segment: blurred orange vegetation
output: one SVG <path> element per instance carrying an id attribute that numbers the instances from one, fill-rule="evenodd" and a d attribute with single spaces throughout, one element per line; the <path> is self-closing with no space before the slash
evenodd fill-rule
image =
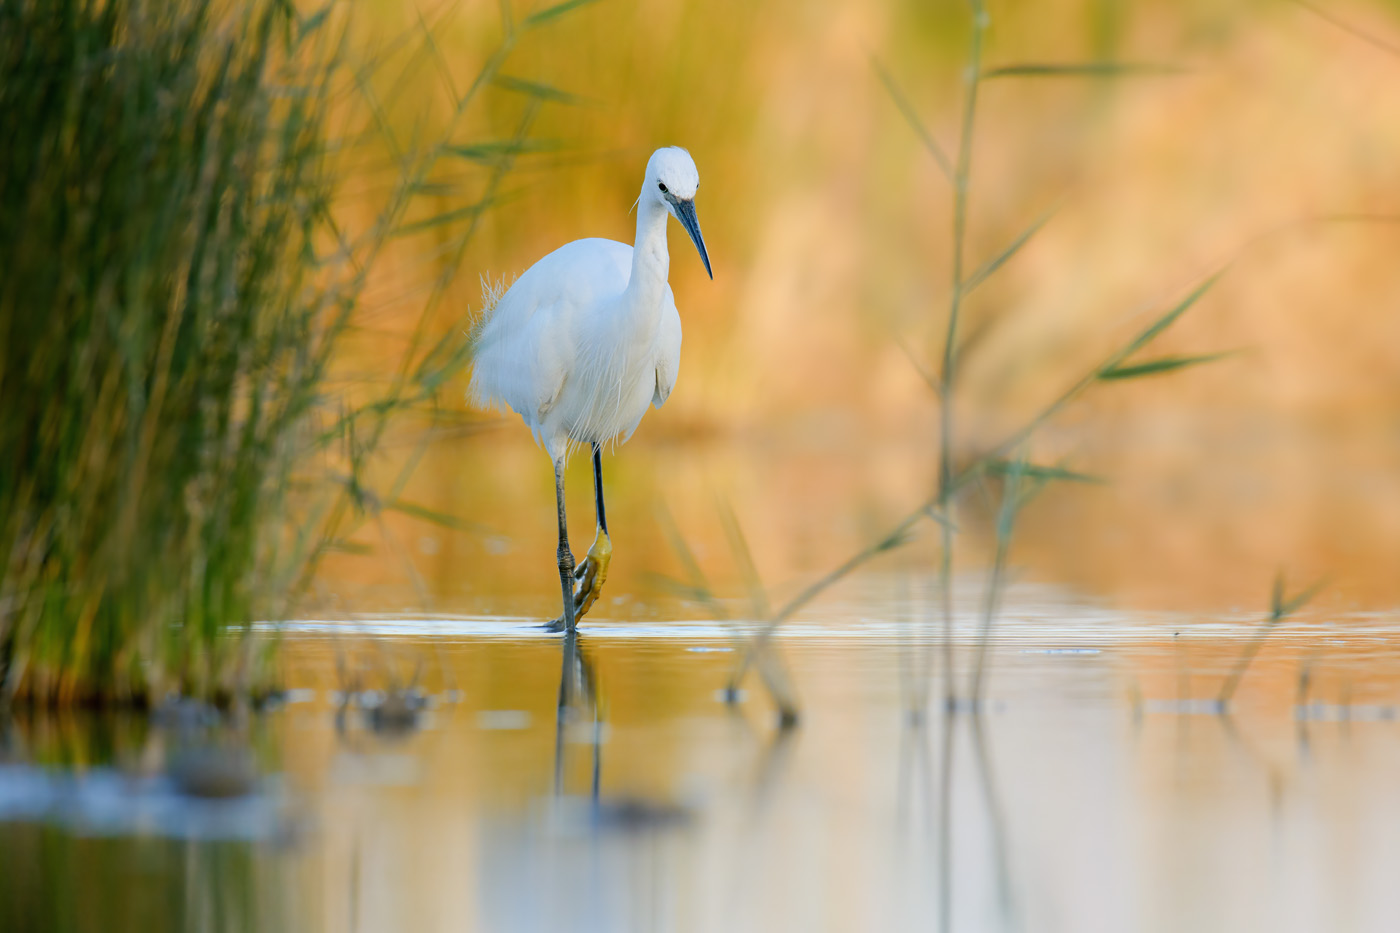
<path id="1" fill-rule="evenodd" d="M 959 442 L 970 452 L 993 444 L 1147 321 L 1222 267 L 1227 273 L 1152 353 L 1235 352 L 1213 365 L 1139 382 L 1100 386 L 1034 441 L 1035 459 L 1106 476 L 1110 485 L 1055 489 L 1029 511 L 1011 559 L 1031 574 L 1139 605 L 1197 608 L 1263 604 L 1275 569 L 1334 578 L 1330 605 L 1392 605 L 1400 595 L 1400 313 L 1400 51 L 1400 18 L 1383 3 L 1216 3 L 1203 0 L 1056 0 L 1030 5 L 993 1 L 986 64 L 1105 61 L 1170 64 L 1179 72 L 1112 78 L 1001 78 L 983 84 L 970 193 L 969 262 L 991 257 L 1047 211 L 1047 226 L 969 301 L 957 405 Z M 672 281 L 686 332 L 678 390 L 607 466 L 618 553 L 609 590 L 646 607 L 645 570 L 675 570 L 655 514 L 663 502 L 717 578 L 735 578 L 713 502 L 723 496 L 741 517 L 761 571 L 780 591 L 840 562 L 929 494 L 938 406 L 899 341 L 934 370 L 948 310 L 951 189 L 876 77 L 872 57 L 891 71 L 945 151 L 955 149 L 967 20 L 963 5 L 807 0 L 690 3 L 610 1 L 583 6 L 520 38 L 501 71 L 576 94 L 576 104 L 544 102 L 527 127 L 542 151 L 521 157 L 492 211 L 394 241 L 372 277 L 366 338 L 343 362 L 348 375 L 370 376 L 390 370 L 458 238 L 478 222 L 431 326 L 465 329 L 485 275 L 513 276 L 563 241 L 590 235 L 631 241 L 631 206 L 648 152 L 664 143 L 687 146 L 702 171 L 698 208 L 717 274 L 712 284 L 684 241 L 673 237 Z M 550 611 L 552 527 L 548 464 L 516 423 L 432 448 L 413 482 L 415 498 L 493 528 L 494 534 L 450 533 L 396 520 L 393 526 L 442 609 Z M 352 42 L 357 54 L 391 50 L 394 36 L 432 33 L 438 57 L 407 41 L 370 77 L 401 147 L 432 136 L 504 34 L 496 3 L 380 3 L 361 5 Z M 342 207 L 348 228 L 364 227 L 397 168 L 379 138 L 348 155 Z M 489 87 L 452 130 L 462 142 L 509 138 L 520 129 L 526 98 Z M 443 160 L 413 218 L 459 209 L 482 196 L 488 171 Z M 342 557 L 326 568 L 325 589 L 353 600 L 351 583 L 403 584 L 401 561 Z M 964 503 L 963 566 L 981 563 L 990 534 L 976 493 Z M 572 472 L 574 544 L 591 539 L 585 471 Z M 358 95 L 348 95 L 346 133 L 371 126 Z M 918 544 L 887 560 L 927 567 L 931 545 Z M 465 381 L 444 389 L 443 405 L 461 405 Z"/>

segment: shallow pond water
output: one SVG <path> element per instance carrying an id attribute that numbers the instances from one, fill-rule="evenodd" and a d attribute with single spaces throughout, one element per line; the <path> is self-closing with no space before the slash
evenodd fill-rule
<path id="1" fill-rule="evenodd" d="M 357 624 L 301 622 L 286 631 L 287 704 L 225 728 L 185 718 L 18 718 L 6 724 L 0 758 L 0 928 L 7 930 L 956 930 L 1388 930 L 1400 914 L 1400 690 L 1400 639 L 1381 616 L 1297 623 L 1273 632 L 1223 716 L 1213 698 L 1253 632 L 1251 619 L 1133 618 L 1041 588 L 1013 589 L 993 649 L 987 702 L 981 716 L 933 702 L 921 720 L 908 710 L 922 683 L 941 696 L 941 652 L 927 604 L 885 578 L 869 577 L 784 630 L 770 654 L 788 670 L 802 709 L 797 729 L 779 730 L 774 708 L 751 675 L 737 705 L 722 702 L 736 653 L 730 629 L 718 621 L 587 625 L 572 645 L 519 619 L 386 618 Z M 972 602 L 959 612 L 953 666 L 965 695 L 978 619 Z"/>

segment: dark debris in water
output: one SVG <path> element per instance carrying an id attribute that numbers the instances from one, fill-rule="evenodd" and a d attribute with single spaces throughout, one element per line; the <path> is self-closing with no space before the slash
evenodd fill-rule
<path id="1" fill-rule="evenodd" d="M 419 691 L 393 691 L 383 696 L 382 701 L 366 708 L 366 715 L 371 727 L 378 733 L 404 733 L 413 731 L 418 727 L 420 714 L 428 705 L 428 698 Z"/>
<path id="2" fill-rule="evenodd" d="M 280 778 L 265 773 L 253 744 L 249 707 L 222 707 L 172 694 L 149 710 L 149 730 L 139 728 L 109 748 L 98 737 L 105 733 L 94 723 L 93 741 L 107 752 L 93 758 L 89 767 L 67 768 L 36 764 L 22 748 L 8 758 L 0 754 L 0 821 L 50 823 L 80 836 L 151 836 L 186 839 L 282 841 L 296 835 Z"/>
<path id="3" fill-rule="evenodd" d="M 247 771 L 229 772 L 222 762 L 214 768 L 213 759 L 189 760 L 171 773 L 149 776 L 127 774 L 112 768 L 97 768 L 81 772 L 57 771 L 26 765 L 0 765 L 0 821 L 52 823 L 81 836 L 151 836 L 198 840 L 289 841 L 297 836 L 296 825 L 279 781 L 271 777 L 250 777 Z"/>
<path id="4" fill-rule="evenodd" d="M 150 714 L 152 723 L 158 727 L 180 731 L 190 731 L 216 728 L 228 721 L 226 715 L 213 705 L 198 700 L 171 694 L 153 707 Z"/>
<path id="5" fill-rule="evenodd" d="M 1220 699 L 1211 698 L 1172 700 L 1149 700 L 1143 706 L 1148 713 L 1159 714 L 1192 715 L 1209 715 L 1220 716 L 1228 712 L 1228 704 Z"/>
<path id="6" fill-rule="evenodd" d="M 691 811 L 680 805 L 629 797 L 596 801 L 594 808 L 594 822 L 599 828 L 628 832 L 633 832 L 661 828 L 672 828 L 689 825 L 693 817 Z"/>
<path id="7" fill-rule="evenodd" d="M 1295 710 L 1295 718 L 1299 721 L 1345 722 L 1350 721 L 1375 722 L 1393 722 L 1400 718 L 1400 709 L 1394 706 L 1359 704 L 1331 704 L 1320 702 L 1315 702 L 1310 704 L 1297 706 Z"/>
<path id="8" fill-rule="evenodd" d="M 337 726 L 343 733 L 348 725 L 348 712 L 353 709 L 360 713 L 365 727 L 377 734 L 390 737 L 405 736 L 417 731 L 424 723 L 425 715 L 442 702 L 454 702 L 453 696 L 435 697 L 415 687 L 384 690 L 361 690 L 339 694 L 336 698 L 338 707 Z"/>
<path id="9" fill-rule="evenodd" d="M 552 802 L 554 828 L 569 833 L 615 833 L 627 835 L 652 831 L 682 829 L 691 825 L 695 818 L 695 810 L 681 804 L 636 796 L 598 797 L 557 797 Z"/>
<path id="10" fill-rule="evenodd" d="M 198 745 L 178 750 L 171 755 L 165 771 L 180 792 L 188 796 L 207 799 L 230 799 L 248 796 L 258 790 L 260 775 L 254 756 L 249 748 L 236 745 Z"/>

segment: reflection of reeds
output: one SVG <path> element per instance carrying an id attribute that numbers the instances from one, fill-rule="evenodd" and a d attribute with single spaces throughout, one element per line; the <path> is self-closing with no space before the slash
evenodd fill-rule
<path id="1" fill-rule="evenodd" d="M 1246 646 L 1222 686 L 1217 698 L 1218 705 L 1223 713 L 1231 701 L 1244 675 L 1267 639 L 1280 622 L 1297 612 L 1311 600 L 1323 586 L 1323 582 L 1319 581 L 1291 598 L 1287 598 L 1283 574 L 1276 577 L 1271 596 L 1270 611 L 1255 636 Z M 1305 693 L 1305 680 L 1300 680 L 1300 699 Z"/>
<path id="2" fill-rule="evenodd" d="M 795 695 L 784 667 L 773 651 L 770 638 L 777 624 L 770 617 L 770 604 L 745 536 L 731 508 L 722 502 L 719 509 L 733 557 L 744 577 L 751 601 L 751 619 L 761 627 L 747 639 L 738 623 L 733 624 L 733 637 L 741 658 L 725 691 L 727 701 L 736 702 L 740 695 L 739 686 L 743 676 L 751 666 L 757 669 L 761 681 L 778 710 L 780 726 L 787 728 L 797 725 L 798 715 Z M 656 580 L 677 594 L 701 602 L 718 621 L 732 622 L 729 612 L 714 590 L 668 513 L 662 513 L 662 524 L 687 576 L 686 581 L 675 581 L 657 575 Z"/>
<path id="3" fill-rule="evenodd" d="M 0 395 L 0 663 L 4 697 L 43 702 L 150 701 L 171 690 L 226 700 L 249 687 L 262 654 L 249 637 L 253 619 L 278 617 L 324 553 L 352 545 L 347 536 L 390 510 L 451 524 L 451 519 L 399 498 L 415 456 L 387 488 L 372 489 L 367 471 L 390 423 L 407 413 L 431 418 L 436 391 L 466 363 L 470 349 L 459 333 L 431 341 L 425 322 L 451 272 L 445 272 L 385 390 L 345 389 L 332 370 L 344 337 L 357 329 L 368 272 L 388 242 L 429 230 L 442 238 L 458 261 L 519 152 L 534 112 L 555 91 L 517 79 L 502 90 L 526 99 L 518 135 L 488 150 L 458 145 L 451 121 L 435 143 L 396 141 L 368 68 L 351 66 L 339 9 L 303 17 L 291 4 L 262 0 L 230 7 L 215 0 L 0 1 L 0 109 L 25 132 L 0 151 Z M 393 153 L 394 179 L 366 232 L 353 232 L 337 215 L 335 163 L 362 142 L 332 140 L 328 128 L 346 87 L 361 93 L 374 138 Z M 449 218 L 415 213 L 437 161 L 453 154 L 486 175 L 481 198 Z M 525 31 L 568 10 L 567 3 L 514 26 L 465 92 L 450 91 L 456 117 L 496 81 L 506 56 Z M 426 27 L 422 57 L 434 49 Z"/>

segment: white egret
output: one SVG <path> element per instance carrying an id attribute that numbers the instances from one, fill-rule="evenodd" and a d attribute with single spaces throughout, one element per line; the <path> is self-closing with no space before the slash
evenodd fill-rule
<path id="1" fill-rule="evenodd" d="M 681 324 L 668 280 L 667 218 L 674 215 L 692 239 L 709 274 L 713 276 L 693 204 L 700 176 L 688 152 L 673 147 L 659 149 L 650 157 L 637 205 L 635 246 L 596 237 L 570 242 L 531 265 L 502 295 L 487 287 L 486 306 L 476 328 L 470 397 L 478 406 L 508 408 L 519 414 L 553 461 L 558 522 L 558 562 L 564 611 L 549 627 L 571 632 L 600 595 L 612 554 L 603 501 L 601 450 L 605 443 L 628 440 L 650 405 L 662 406 L 676 384 L 681 346 Z M 590 445 L 593 459 L 597 531 L 585 562 L 576 568 L 567 535 L 564 467 L 573 445 Z"/>

